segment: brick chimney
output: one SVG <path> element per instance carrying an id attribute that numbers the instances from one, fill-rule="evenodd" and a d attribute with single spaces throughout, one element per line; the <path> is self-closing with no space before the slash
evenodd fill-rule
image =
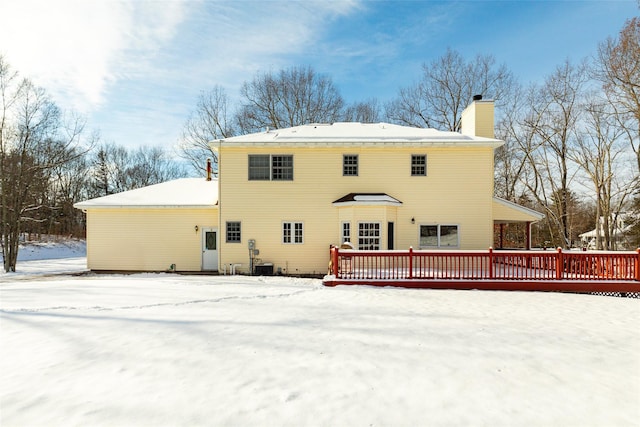
<path id="1" fill-rule="evenodd" d="M 481 95 L 474 95 L 472 103 L 462 112 L 461 119 L 461 131 L 462 135 L 475 136 L 495 139 L 494 126 L 494 100 L 483 100 Z"/>

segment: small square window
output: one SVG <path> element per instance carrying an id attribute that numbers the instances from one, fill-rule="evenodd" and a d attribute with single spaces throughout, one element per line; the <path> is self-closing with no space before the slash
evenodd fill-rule
<path id="1" fill-rule="evenodd" d="M 358 176 L 358 155 L 343 155 L 343 176 Z"/>
<path id="2" fill-rule="evenodd" d="M 226 224 L 226 243 L 241 243 L 241 222 L 237 221 L 227 221 Z"/>
<path id="3" fill-rule="evenodd" d="M 411 155 L 411 176 L 426 176 L 426 155 Z"/>

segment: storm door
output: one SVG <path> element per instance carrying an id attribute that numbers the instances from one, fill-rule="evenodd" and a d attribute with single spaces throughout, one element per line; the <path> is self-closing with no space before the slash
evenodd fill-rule
<path id="1" fill-rule="evenodd" d="M 211 228 L 204 228 L 202 234 L 203 238 L 202 245 L 202 270 L 217 271 L 218 269 L 218 234 L 217 229 Z"/>

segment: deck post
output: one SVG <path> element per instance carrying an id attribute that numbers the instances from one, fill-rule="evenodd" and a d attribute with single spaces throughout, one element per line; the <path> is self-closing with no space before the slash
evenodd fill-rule
<path id="1" fill-rule="evenodd" d="M 556 263 L 556 277 L 557 281 L 562 279 L 564 266 L 563 255 L 562 248 L 558 246 L 557 250 Z"/>
<path id="2" fill-rule="evenodd" d="M 640 281 L 640 249 L 639 247 L 636 251 L 637 255 L 635 265 L 635 279 L 636 281 Z"/>
<path id="3" fill-rule="evenodd" d="M 489 252 L 489 266 L 488 264 L 489 279 L 493 279 L 494 277 L 494 266 L 493 251 L 493 247 L 489 247 L 488 254 Z"/>
<path id="4" fill-rule="evenodd" d="M 331 249 L 332 263 L 333 271 L 333 275 L 337 278 L 338 278 L 339 270 L 339 249 L 337 246 L 333 246 Z"/>
<path id="5" fill-rule="evenodd" d="M 412 279 L 413 277 L 413 249 L 411 246 L 409 249 L 409 277 L 407 278 Z"/>

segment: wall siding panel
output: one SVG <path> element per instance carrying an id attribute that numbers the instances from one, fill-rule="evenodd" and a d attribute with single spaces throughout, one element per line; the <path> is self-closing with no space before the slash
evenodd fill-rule
<path id="1" fill-rule="evenodd" d="M 87 263 L 90 270 L 167 271 L 171 265 L 175 263 L 177 271 L 200 271 L 202 259 L 202 228 L 207 227 L 218 228 L 218 209 L 174 209 L 170 208 L 160 209 L 122 209 L 91 209 L 87 211 Z M 193 228 L 198 225 L 198 232 Z"/>
<path id="2" fill-rule="evenodd" d="M 329 244 L 340 244 L 340 223 L 351 216 L 354 239 L 358 221 L 378 219 L 383 224 L 382 247 L 386 249 L 386 221 L 395 222 L 396 249 L 419 248 L 419 224 L 457 224 L 460 228 L 460 249 L 485 249 L 492 245 L 493 150 L 489 148 L 453 147 L 449 148 L 393 146 L 366 147 L 358 145 L 350 147 L 288 146 L 222 147 L 220 151 L 220 171 L 221 229 L 225 227 L 225 221 L 242 221 L 242 242 L 238 244 L 225 244 L 223 229 L 221 247 L 221 263 L 242 263 L 242 271 L 249 272 L 248 238 L 255 239 L 262 261 L 271 262 L 285 274 L 323 274 L 327 272 Z M 248 181 L 248 154 L 292 154 L 294 158 L 294 181 Z M 332 202 L 349 193 L 368 193 L 386 193 L 404 203 L 398 207 L 384 207 L 358 208 L 349 213 L 346 209 L 333 206 Z M 304 245 L 287 245 L 282 243 L 282 221 L 299 221 L 304 223 Z M 357 154 L 359 158 L 359 176 L 342 177 L 342 154 Z M 415 177 L 410 174 L 411 154 L 427 154 L 427 177 Z"/>

